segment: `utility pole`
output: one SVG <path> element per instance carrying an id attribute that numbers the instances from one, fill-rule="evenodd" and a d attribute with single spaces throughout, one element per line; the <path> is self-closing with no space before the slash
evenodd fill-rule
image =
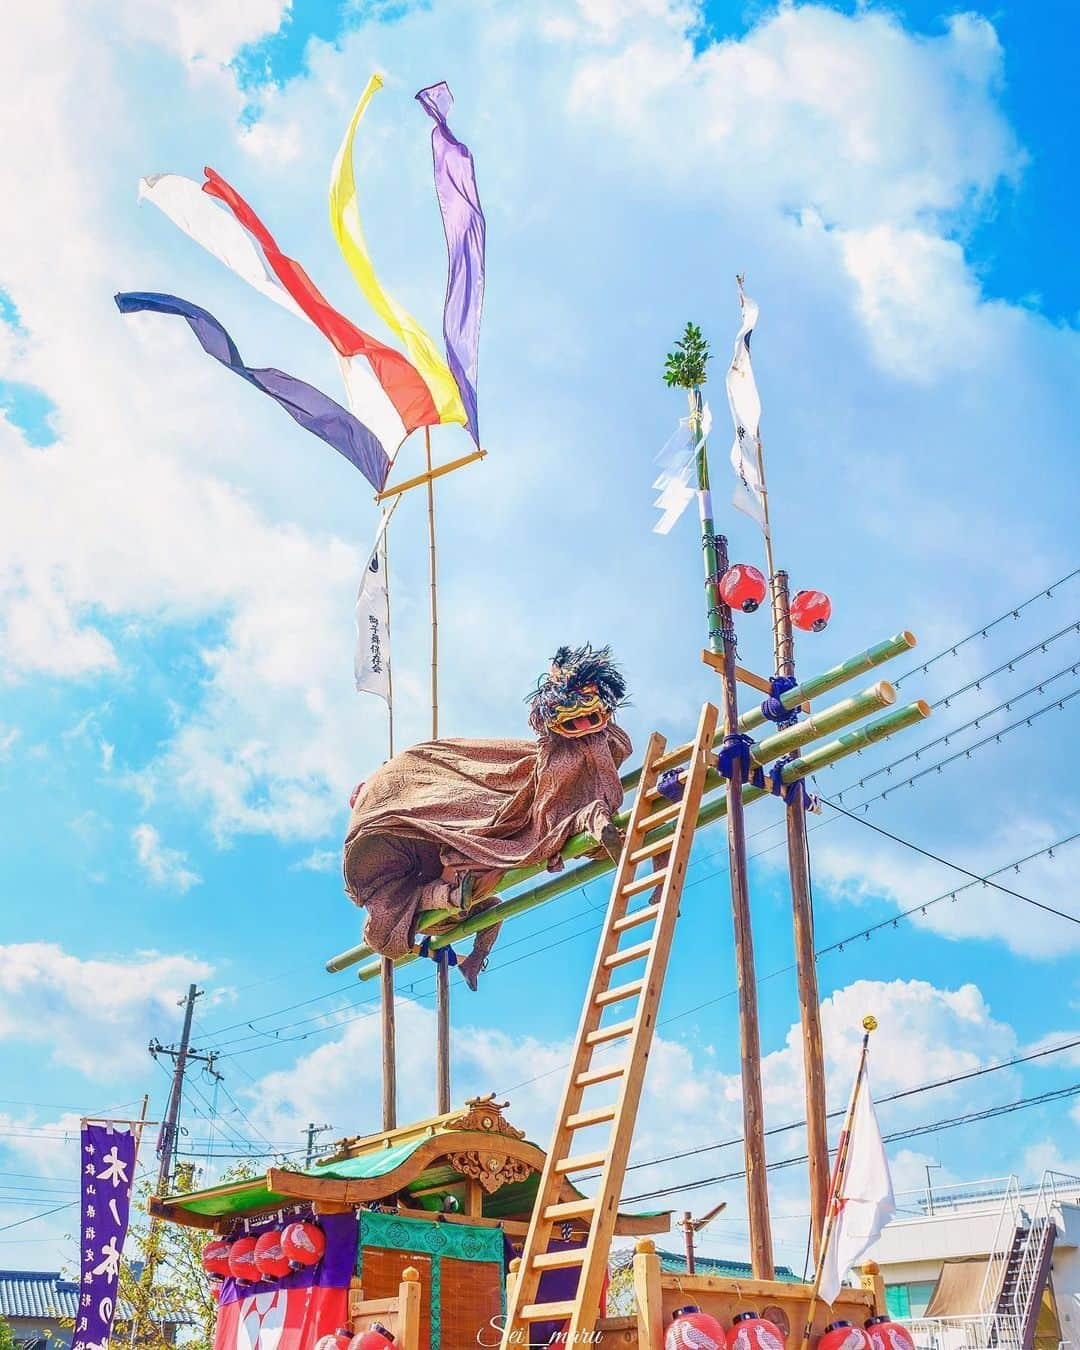
<path id="1" fill-rule="evenodd" d="M 195 1001 L 203 993 L 192 983 L 185 998 L 179 1003 L 185 1010 L 179 1045 L 165 1046 L 156 1038 L 152 1039 L 148 1047 L 150 1054 L 156 1059 L 160 1054 L 172 1058 L 174 1062 L 173 1078 L 167 1106 L 158 1140 L 157 1151 L 160 1162 L 156 1193 L 159 1197 L 166 1194 L 171 1181 L 183 1092 L 184 1075 L 188 1064 L 193 1061 L 205 1063 L 210 1073 L 216 1073 L 213 1066 L 216 1058 L 215 1052 L 203 1053 L 189 1046 Z"/>
<path id="2" fill-rule="evenodd" d="M 314 1146 L 315 1136 L 319 1133 L 324 1132 L 333 1128 L 331 1124 L 325 1124 L 317 1125 L 310 1121 L 307 1127 L 307 1141 L 305 1167 L 311 1168 L 314 1160 L 314 1154 L 315 1150 Z"/>
<path id="3" fill-rule="evenodd" d="M 684 1211 L 683 1218 L 678 1221 L 678 1226 L 683 1228 L 685 1241 L 686 1263 L 686 1273 L 693 1276 L 696 1271 L 695 1248 L 695 1235 L 711 1222 L 714 1218 L 726 1208 L 726 1202 L 722 1202 L 700 1217 L 696 1219 L 690 1211 Z"/>

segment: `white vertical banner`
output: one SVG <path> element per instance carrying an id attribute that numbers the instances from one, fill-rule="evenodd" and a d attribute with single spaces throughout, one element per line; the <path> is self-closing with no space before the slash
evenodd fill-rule
<path id="1" fill-rule="evenodd" d="M 763 487 L 759 471 L 759 458 L 761 404 L 751 363 L 751 339 L 759 311 L 757 303 L 742 292 L 741 280 L 739 290 L 742 321 L 736 340 L 732 360 L 726 376 L 726 386 L 735 435 L 730 458 L 738 480 L 732 500 L 736 508 L 756 521 L 762 530 L 766 532 Z"/>
<path id="2" fill-rule="evenodd" d="M 357 642 L 354 659 L 354 680 L 357 691 L 377 695 L 390 704 L 390 642 L 388 580 L 385 575 L 381 547 L 387 525 L 394 507 L 382 513 L 374 543 L 359 587 L 355 609 Z"/>
<path id="3" fill-rule="evenodd" d="M 681 419 L 675 431 L 654 460 L 661 466 L 661 471 L 652 486 L 659 494 L 653 505 L 662 513 L 652 532 L 663 535 L 668 534 L 693 499 L 700 494 L 688 485 L 695 466 L 695 455 L 702 441 L 707 437 L 712 423 L 711 412 L 707 403 L 703 407 L 698 437 L 695 442 L 690 418 Z"/>

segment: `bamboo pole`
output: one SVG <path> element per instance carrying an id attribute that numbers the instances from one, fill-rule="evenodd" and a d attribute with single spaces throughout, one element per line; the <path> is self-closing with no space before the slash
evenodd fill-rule
<path id="1" fill-rule="evenodd" d="M 828 1200 L 828 1212 L 823 1234 L 820 1254 L 818 1258 L 799 1350 L 808 1350 L 824 1269 L 824 1265 L 840 1208 L 838 1201 L 846 1175 L 851 1133 L 855 1113 L 865 1074 L 870 1033 L 878 1027 L 875 1017 L 867 1016 L 863 1020 L 864 1033 L 859 1064 L 842 1132 L 839 1140 L 833 1179 Z"/>
<path id="2" fill-rule="evenodd" d="M 382 1052 L 383 1100 L 382 1117 L 384 1130 L 396 1129 L 397 1123 L 396 1029 L 395 1013 L 394 963 L 391 958 L 381 957 L 379 963 L 381 978 L 381 1030 Z"/>
<path id="3" fill-rule="evenodd" d="M 802 793 L 796 793 L 788 803 L 785 820 L 788 866 L 792 902 L 793 932 L 802 1031 L 807 1132 L 808 1173 L 812 1247 L 815 1263 L 819 1258 L 828 1203 L 829 1180 L 826 1089 L 819 993 L 817 978 L 805 802 Z M 782 570 L 771 573 L 774 646 L 777 676 L 795 677 L 794 646 L 790 611 L 787 573 Z M 891 691 L 890 703 L 895 701 L 895 688 L 883 680 L 882 685 Z"/>
<path id="4" fill-rule="evenodd" d="M 534 888 L 462 921 L 443 933 L 430 935 L 429 943 L 432 950 L 454 943 L 496 924 L 525 913 L 614 869 L 614 863 L 604 856 L 561 874 Z M 888 713 L 876 720 L 852 731 L 785 765 L 782 776 L 785 785 L 806 777 L 842 759 L 917 724 L 930 715 L 930 707 L 924 700 L 919 700 Z M 700 829 L 724 817 L 729 809 L 725 793 L 707 803 L 699 812 L 695 828 Z M 741 798 L 745 805 L 770 795 L 767 790 L 744 785 Z M 645 837 L 648 843 L 671 835 L 673 827 L 667 824 L 652 831 Z M 369 981 L 380 973 L 380 961 L 358 971 L 360 980 Z M 395 966 L 407 965 L 418 959 L 417 953 L 410 953 L 394 961 Z M 346 964 L 351 964 L 372 954 L 369 949 Z M 713 792 L 722 780 L 710 787 L 708 777 L 705 790 Z"/>
<path id="5" fill-rule="evenodd" d="M 765 1153 L 760 1035 L 742 795 L 743 767 L 738 754 L 732 756 L 726 795 L 729 872 L 737 976 L 746 1180 L 750 1250 L 753 1279 L 771 1280 L 775 1277 Z M 736 734 L 738 716 L 735 668 L 736 649 L 730 608 L 721 602 L 717 607 L 724 661 L 722 680 L 724 725 L 729 734 Z M 728 569 L 727 538 L 714 536 L 713 547 L 718 576 Z"/>
<path id="6" fill-rule="evenodd" d="M 440 951 L 436 956 L 436 1012 L 438 1032 L 437 1043 L 437 1113 L 441 1115 L 449 1112 L 451 1099 L 450 1056 L 450 1014 L 449 953 Z"/>
<path id="7" fill-rule="evenodd" d="M 429 475 L 427 484 L 431 630 L 431 693 L 432 715 L 432 740 L 438 739 L 438 625 L 436 550 L 433 480 Z M 425 445 L 428 475 L 432 472 L 430 427 L 425 427 Z"/>
<path id="8" fill-rule="evenodd" d="M 820 696 L 912 648 L 917 640 L 911 632 L 904 631 L 869 648 L 818 676 L 812 677 L 781 696 L 781 702 L 789 711 L 797 708 L 803 703 Z M 740 732 L 748 732 L 768 722 L 757 705 L 739 716 L 738 728 Z M 667 752 L 664 757 L 664 767 L 671 767 L 687 760 L 692 747 L 687 742 Z M 622 776 L 621 783 L 628 789 L 636 785 L 642 775 L 639 768 Z M 723 738 L 718 735 L 716 745 Z"/>
<path id="9" fill-rule="evenodd" d="M 850 699 L 823 710 L 812 719 L 799 724 L 793 736 L 789 730 L 764 738 L 751 752 L 755 762 L 762 765 L 805 742 L 842 729 L 872 712 L 892 705 L 896 691 L 886 682 L 882 681 Z M 332 958 L 325 966 L 333 974 L 374 953 L 367 944 L 360 944 Z M 570 838 L 560 855 L 564 861 L 572 861 L 596 848 L 596 840 L 586 832 Z M 538 863 L 512 869 L 502 876 L 501 889 L 510 889 L 543 872 L 546 865 Z M 713 791 L 724 785 L 725 780 L 711 770 L 706 779 L 706 791 Z M 630 813 L 624 811 L 615 817 L 615 824 L 624 829 Z M 436 914 L 428 923 L 438 922 L 440 917 Z M 426 922 L 422 917 L 419 926 L 423 931 Z"/>

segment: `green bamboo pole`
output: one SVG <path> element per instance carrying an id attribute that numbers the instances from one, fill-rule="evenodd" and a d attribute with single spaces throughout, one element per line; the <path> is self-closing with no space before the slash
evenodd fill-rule
<path id="1" fill-rule="evenodd" d="M 918 641 L 912 633 L 903 631 L 848 659 L 820 675 L 800 683 L 781 697 L 782 704 L 789 710 L 820 696 L 914 647 Z M 766 720 L 758 704 L 739 716 L 738 726 L 739 732 L 748 732 L 764 724 Z M 691 747 L 687 744 L 673 748 L 665 758 L 673 765 L 680 762 L 678 755 L 688 759 Z M 624 775 L 621 781 L 626 789 L 634 787 L 640 779 L 641 769 L 636 769 Z M 718 733 L 714 743 L 718 746 L 722 738 L 722 733 Z"/>
<path id="2" fill-rule="evenodd" d="M 874 721 L 853 729 L 805 755 L 787 762 L 781 774 L 785 785 L 809 776 L 852 754 L 869 747 L 920 722 L 930 715 L 930 707 L 923 699 L 892 710 Z M 461 940 L 506 919 L 515 917 L 612 870 L 615 865 L 605 856 L 554 878 L 485 912 L 464 920 L 445 932 L 430 936 L 430 948 L 437 949 Z M 728 804 L 725 794 L 707 803 L 698 814 L 696 828 L 700 829 L 726 816 Z M 745 805 L 771 794 L 767 791 L 747 785 L 740 792 Z M 380 975 L 381 960 L 361 968 L 357 976 L 365 982 Z M 646 842 L 656 841 L 673 834 L 673 825 L 665 825 L 646 835 Z M 713 778 L 713 789 L 724 782 L 714 770 L 706 779 L 706 791 L 710 791 L 709 782 Z M 418 959 L 416 953 L 410 953 L 394 962 L 400 967 Z"/>
<path id="3" fill-rule="evenodd" d="M 880 681 L 860 694 L 831 706 L 796 726 L 765 738 L 752 749 L 755 762 L 762 765 L 810 741 L 849 725 L 879 708 L 891 705 L 895 698 L 895 690 L 887 681 Z M 371 947 L 361 943 L 327 961 L 326 970 L 335 973 L 373 954 Z M 596 840 L 588 833 L 581 833 L 570 839 L 560 854 L 564 861 L 573 861 L 596 847 Z M 499 888 L 508 890 L 544 871 L 544 864 L 540 863 L 512 869 L 505 874 Z M 710 792 L 723 785 L 724 780 L 713 770 L 706 777 L 706 791 Z M 615 822 L 621 829 L 625 828 L 630 813 L 624 812 L 615 817 Z M 436 913 L 429 922 L 434 923 L 440 920 Z"/>

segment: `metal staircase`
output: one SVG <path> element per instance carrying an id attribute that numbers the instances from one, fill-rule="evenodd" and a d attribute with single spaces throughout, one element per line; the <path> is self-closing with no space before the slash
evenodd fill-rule
<path id="1" fill-rule="evenodd" d="M 665 754 L 666 741 L 654 733 L 648 745 L 577 1034 L 573 1056 L 508 1309 L 501 1349 L 529 1343 L 529 1327 L 536 1322 L 566 1321 L 566 1344 L 582 1344 L 594 1328 L 642 1086 L 718 716 L 716 707 L 704 705 L 677 804 L 657 790 L 661 773 L 686 761 L 686 752 Z M 545 1270 L 578 1269 L 574 1296 L 558 1302 L 538 1302 L 539 1282 Z M 589 1225 L 586 1245 L 570 1250 L 548 1251 L 556 1226 L 570 1219 Z M 572 1174 L 601 1171 L 595 1196 L 561 1200 Z M 574 1148 L 580 1133 L 602 1127 L 607 1141 L 599 1148 Z M 586 1095 L 602 1084 L 614 1084 L 616 1098 L 601 1105 L 585 1105 Z M 625 1053 L 613 1060 L 603 1058 L 604 1050 L 620 1042 Z M 626 980 L 624 968 L 644 963 L 641 974 Z M 674 824 L 650 842 L 646 836 Z M 614 1008 L 617 1021 L 603 1021 Z M 622 946 L 625 933 L 634 935 Z"/>

